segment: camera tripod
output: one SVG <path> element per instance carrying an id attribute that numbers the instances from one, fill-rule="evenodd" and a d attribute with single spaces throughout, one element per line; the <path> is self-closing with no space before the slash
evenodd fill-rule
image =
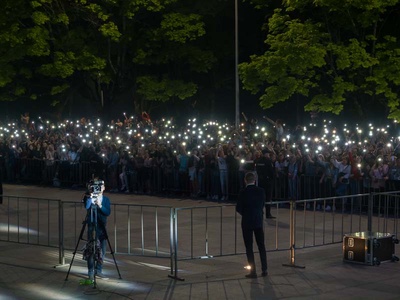
<path id="1" fill-rule="evenodd" d="M 91 247 L 92 250 L 88 259 L 88 264 L 90 259 L 93 264 L 93 284 L 95 289 L 97 286 L 96 277 L 96 273 L 97 267 L 99 263 L 98 255 L 99 247 L 102 248 L 102 242 L 107 241 L 112 256 L 120 279 L 122 279 L 116 260 L 114 254 L 111 244 L 108 237 L 107 231 L 104 225 L 101 223 L 102 237 L 101 241 L 99 246 L 97 242 L 99 239 L 99 226 L 97 216 L 97 212 L 98 206 L 94 204 L 91 204 L 90 210 L 82 224 L 82 228 L 75 248 L 74 250 L 72 259 L 65 280 L 67 282 L 69 275 L 80 241 L 86 239 L 83 239 L 83 235 L 85 231 L 86 225 L 89 224 L 88 229 L 89 231 L 87 243 L 86 247 Z"/>

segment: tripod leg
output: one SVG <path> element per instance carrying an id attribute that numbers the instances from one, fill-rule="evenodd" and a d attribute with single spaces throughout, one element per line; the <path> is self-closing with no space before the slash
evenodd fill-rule
<path id="1" fill-rule="evenodd" d="M 74 250 L 72 259 L 66 276 L 65 281 L 69 280 L 68 279 L 69 274 L 75 257 L 80 240 L 83 240 L 83 233 L 84 233 L 87 221 L 85 220 L 83 223 L 81 231 L 75 248 Z"/>

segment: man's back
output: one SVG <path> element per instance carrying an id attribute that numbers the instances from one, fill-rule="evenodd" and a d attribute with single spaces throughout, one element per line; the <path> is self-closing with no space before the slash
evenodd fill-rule
<path id="1" fill-rule="evenodd" d="M 242 215 L 242 226 L 248 228 L 263 228 L 263 209 L 265 205 L 265 189 L 261 188 L 254 185 L 248 185 L 244 190 L 240 191 L 238 201 L 236 208 L 237 212 Z"/>

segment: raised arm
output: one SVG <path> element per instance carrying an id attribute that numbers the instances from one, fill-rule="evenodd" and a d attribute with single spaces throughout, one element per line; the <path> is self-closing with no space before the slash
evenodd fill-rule
<path id="1" fill-rule="evenodd" d="M 265 116 L 262 117 L 265 119 L 270 123 L 275 126 L 276 126 L 276 122 L 269 118 Z"/>

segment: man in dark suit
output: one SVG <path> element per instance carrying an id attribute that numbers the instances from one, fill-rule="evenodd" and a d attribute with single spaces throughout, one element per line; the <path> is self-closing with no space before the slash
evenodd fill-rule
<path id="1" fill-rule="evenodd" d="M 252 171 L 245 174 L 245 180 L 246 188 L 240 191 L 236 207 L 236 211 L 242 216 L 242 220 L 241 224 L 243 237 L 246 250 L 246 254 L 249 266 L 250 266 L 250 273 L 245 276 L 248 278 L 257 278 L 253 248 L 253 233 L 254 233 L 260 256 L 262 271 L 261 276 L 267 276 L 267 259 L 264 239 L 263 220 L 263 211 L 265 204 L 265 190 L 255 185 L 255 175 Z"/>

